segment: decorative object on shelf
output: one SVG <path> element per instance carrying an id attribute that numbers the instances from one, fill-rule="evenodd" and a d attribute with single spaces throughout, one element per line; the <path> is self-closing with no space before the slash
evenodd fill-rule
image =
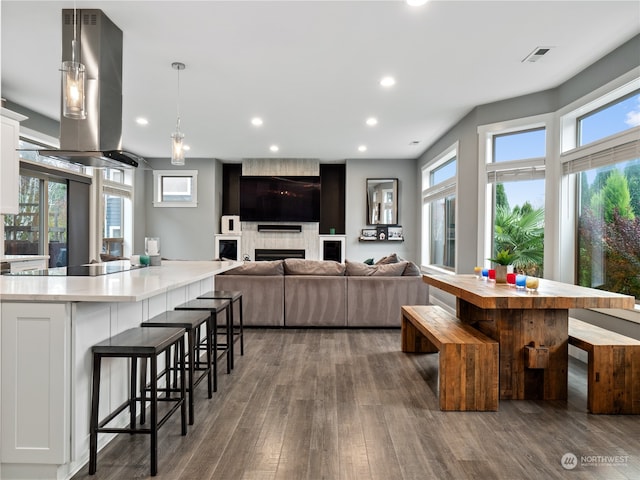
<path id="1" fill-rule="evenodd" d="M 181 166 L 185 165 L 184 148 L 183 139 L 184 141 L 184 135 L 180 130 L 180 71 L 186 68 L 185 64 L 180 62 L 173 62 L 171 66 L 178 72 L 177 102 L 177 112 L 176 131 L 171 135 L 172 141 L 172 145 L 171 164 L 174 165 Z"/>
<path id="2" fill-rule="evenodd" d="M 377 239 L 377 230 L 375 229 L 362 229 L 360 239 L 363 240 L 368 240 L 372 241 Z"/>
<path id="3" fill-rule="evenodd" d="M 388 240 L 395 241 L 402 241 L 404 240 L 403 235 L 403 231 L 402 227 L 398 226 L 389 226 L 388 229 Z"/>
<path id="4" fill-rule="evenodd" d="M 241 234 L 241 228 L 240 217 L 236 215 L 223 215 L 221 222 L 221 232 L 224 234 Z"/>
<path id="5" fill-rule="evenodd" d="M 74 1 L 73 18 L 73 39 L 71 43 L 71 61 L 63 61 L 61 66 L 62 78 L 62 108 L 64 117 L 77 120 L 82 120 L 86 119 L 85 96 L 86 70 L 85 65 L 76 61 L 77 17 L 77 12 Z"/>
<path id="6" fill-rule="evenodd" d="M 512 265 L 513 261 L 517 258 L 517 255 L 509 250 L 505 249 L 497 252 L 494 258 L 489 258 L 489 260 L 495 264 L 496 276 L 496 283 L 506 283 L 506 277 L 508 269 L 508 266 Z"/>
<path id="7" fill-rule="evenodd" d="M 399 242 L 403 242 L 404 240 L 402 227 L 398 226 L 378 226 L 375 228 L 366 228 L 361 230 L 361 234 L 358 241 L 366 241 L 387 242 L 392 241 Z"/>

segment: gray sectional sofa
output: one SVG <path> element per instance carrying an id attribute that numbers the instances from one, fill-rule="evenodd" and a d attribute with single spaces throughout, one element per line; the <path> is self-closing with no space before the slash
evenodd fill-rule
<path id="1" fill-rule="evenodd" d="M 238 290 L 243 292 L 244 310 L 244 326 L 300 327 L 400 327 L 400 306 L 406 305 L 428 304 L 428 286 L 423 282 L 418 268 L 412 262 L 399 261 L 395 255 L 385 258 L 375 265 L 347 261 L 343 264 L 337 262 L 293 259 L 270 261 L 250 262 L 215 277 L 215 288 L 219 290 Z"/>

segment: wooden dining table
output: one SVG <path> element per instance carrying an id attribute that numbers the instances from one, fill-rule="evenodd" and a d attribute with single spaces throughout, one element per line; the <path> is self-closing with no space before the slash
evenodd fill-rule
<path id="1" fill-rule="evenodd" d="M 635 297 L 540 278 L 538 291 L 530 292 L 503 284 L 475 278 L 475 275 L 425 274 L 422 281 L 432 286 L 455 296 L 458 319 L 470 324 L 499 343 L 499 399 L 529 399 L 562 400 L 567 399 L 568 379 L 568 327 L 569 309 L 634 309 Z"/>

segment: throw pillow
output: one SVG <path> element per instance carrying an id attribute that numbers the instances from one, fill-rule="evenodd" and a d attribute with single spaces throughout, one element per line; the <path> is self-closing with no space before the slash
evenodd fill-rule
<path id="1" fill-rule="evenodd" d="M 401 262 L 389 264 L 378 264 L 370 266 L 360 262 L 354 262 L 346 261 L 346 274 L 349 276 L 402 276 L 407 266 L 408 262 Z"/>
<path id="2" fill-rule="evenodd" d="M 267 276 L 284 275 L 283 260 L 274 260 L 272 261 L 260 261 L 246 262 L 240 266 L 222 273 L 222 275 L 254 275 Z"/>
<path id="3" fill-rule="evenodd" d="M 305 275 L 328 276 L 343 276 L 345 273 L 345 266 L 339 262 L 333 261 L 315 260 L 293 259 L 284 259 L 284 270 L 287 275 Z"/>
<path id="4" fill-rule="evenodd" d="M 383 257 L 379 260 L 376 263 L 376 265 L 390 264 L 397 263 L 400 261 L 396 253 L 391 254 L 391 255 Z"/>
<path id="5" fill-rule="evenodd" d="M 403 276 L 420 276 L 421 272 L 419 268 L 415 263 L 408 261 L 407 260 L 407 265 L 403 273 Z"/>

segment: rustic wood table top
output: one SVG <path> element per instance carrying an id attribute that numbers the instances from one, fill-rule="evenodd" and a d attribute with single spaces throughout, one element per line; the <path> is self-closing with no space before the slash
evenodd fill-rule
<path id="1" fill-rule="evenodd" d="M 633 309 L 635 305 L 635 298 L 631 296 L 544 279 L 540 279 L 538 290 L 534 292 L 529 292 L 511 287 L 506 284 L 499 284 L 478 279 L 472 274 L 450 275 L 444 274 L 432 275 L 426 274 L 422 276 L 424 282 L 449 293 L 482 309 L 549 309 L 604 308 Z"/>

